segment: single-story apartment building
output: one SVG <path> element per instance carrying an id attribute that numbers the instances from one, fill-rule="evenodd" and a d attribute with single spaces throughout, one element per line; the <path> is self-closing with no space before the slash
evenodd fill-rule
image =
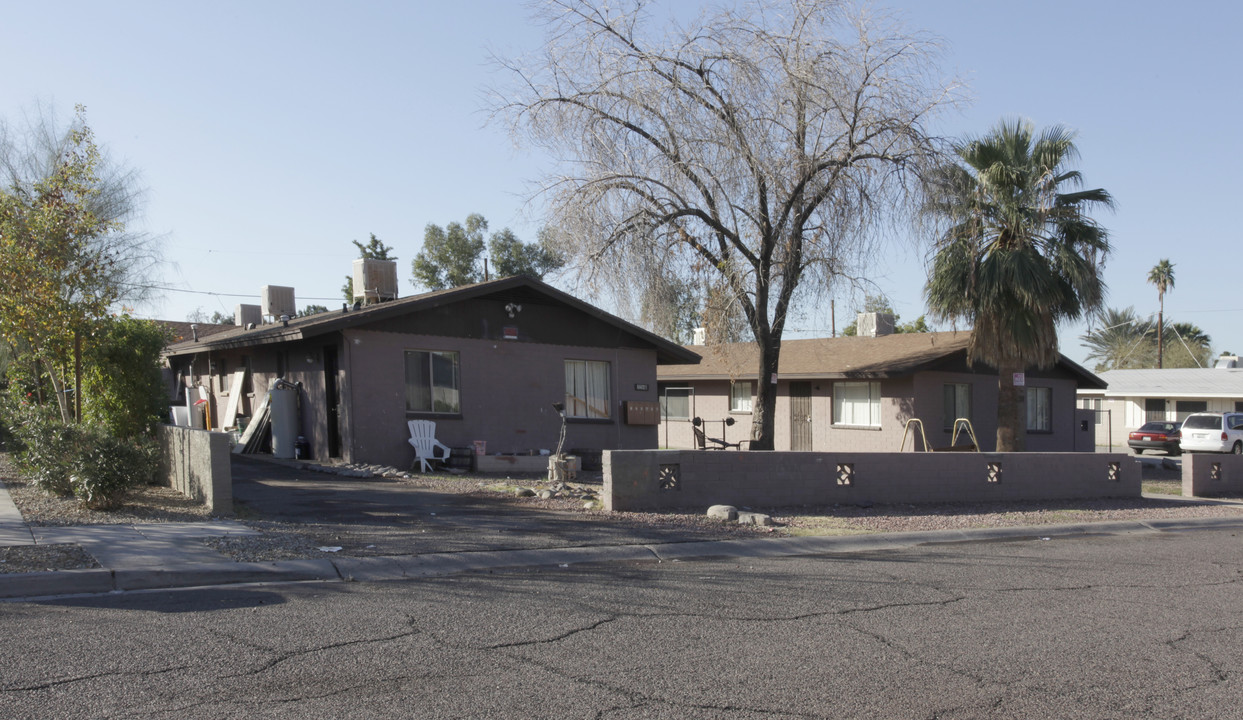
<path id="1" fill-rule="evenodd" d="M 1193 412 L 1214 412 L 1243 411 L 1243 369 L 1239 365 L 1237 357 L 1223 356 L 1213 368 L 1121 369 L 1102 372 L 1099 376 L 1108 386 L 1100 388 L 1082 387 L 1078 392 L 1080 407 L 1096 413 L 1096 445 L 1125 447 L 1128 432 L 1152 420 L 1180 421 Z"/>
<path id="2" fill-rule="evenodd" d="M 918 419 L 932 449 L 949 447 L 957 418 L 969 419 L 982 451 L 995 451 L 998 378 L 996 369 L 966 361 L 970 332 L 936 332 L 789 340 L 783 342 L 776 377 L 761 379 L 776 384 L 775 449 L 799 451 L 881 451 L 923 449 L 923 438 L 913 425 L 908 438 L 908 420 Z M 749 438 L 759 353 L 753 342 L 689 347 L 703 358 L 699 364 L 663 365 L 658 370 L 662 408 L 661 447 L 690 448 L 698 446 L 693 420 L 698 417 L 706 437 L 744 443 Z M 1076 409 L 1076 393 L 1083 388 L 1104 389 L 1104 381 L 1062 355 L 1055 365 L 1045 370 L 1029 369 L 1024 375 L 1028 452 L 1092 451 L 1091 413 Z M 955 445 L 970 443 L 969 438 L 959 437 Z"/>
<path id="3" fill-rule="evenodd" d="M 657 365 L 698 362 L 694 353 L 537 280 L 520 276 L 300 317 L 276 316 L 275 321 L 243 324 L 228 331 L 171 344 L 164 352 L 176 387 L 188 389 L 190 403 L 205 394 L 213 428 L 232 413 L 246 421 L 279 378 L 298 388 L 297 434 L 307 439 L 311 458 L 409 467 L 414 457 L 407 426 L 410 419 L 433 419 L 437 440 L 453 448 L 483 447 L 487 453 L 537 454 L 557 447 L 562 418 L 553 404 L 562 404 L 567 418 L 566 449 L 654 449 L 658 443 Z"/>

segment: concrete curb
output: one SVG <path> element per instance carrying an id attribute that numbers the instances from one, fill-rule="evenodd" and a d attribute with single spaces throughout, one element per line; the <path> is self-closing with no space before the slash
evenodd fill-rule
<path id="1" fill-rule="evenodd" d="M 179 588 L 265 582 L 288 582 L 326 580 L 340 580 L 340 576 L 330 561 L 309 559 L 254 563 L 186 563 L 157 568 L 123 569 L 119 570 L 93 569 L 0 575 L 0 599 L 36 598 L 67 595 L 100 594 L 121 591 Z"/>
<path id="2" fill-rule="evenodd" d="M 843 554 L 955 543 L 1026 540 L 1042 538 L 1236 528 L 1243 530 L 1242 518 L 1129 521 L 857 535 L 751 539 L 638 545 L 580 547 L 450 553 L 405 556 L 349 557 L 244 563 L 185 563 L 156 568 L 111 570 L 97 569 L 0 575 L 0 599 L 10 600 L 129 591 L 227 585 L 233 584 L 314 581 L 388 581 L 441 576 L 492 569 L 559 566 L 590 563 L 680 561 L 711 558 L 761 558 Z"/>
<path id="3" fill-rule="evenodd" d="M 191 563 L 152 568 L 117 570 L 113 572 L 115 589 L 120 591 L 223 585 L 260 582 L 289 582 L 319 580 L 338 580 L 342 578 L 329 560 L 306 559 L 269 562 L 235 563 Z"/>
<path id="4" fill-rule="evenodd" d="M 658 559 L 647 546 L 614 546 L 582 547 L 455 553 L 443 553 L 412 556 L 393 556 L 354 558 L 336 558 L 332 561 L 344 579 L 375 581 L 442 576 L 471 571 L 520 567 L 556 566 L 584 563 L 637 561 L 652 561 Z"/>
<path id="5" fill-rule="evenodd" d="M 0 575 L 0 599 L 15 599 L 54 596 L 70 594 L 99 594 L 111 592 L 114 588 L 111 571 L 104 569 L 84 569 L 50 572 Z"/>

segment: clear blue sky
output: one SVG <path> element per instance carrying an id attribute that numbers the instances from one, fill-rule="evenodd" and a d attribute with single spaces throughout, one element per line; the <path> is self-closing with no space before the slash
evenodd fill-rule
<path id="1" fill-rule="evenodd" d="M 428 223 L 446 224 L 480 211 L 496 230 L 509 225 L 523 240 L 534 240 L 540 208 L 522 205 L 528 182 L 539 174 L 542 158 L 515 149 L 502 128 L 485 125 L 483 86 L 499 81 L 487 61 L 490 49 L 504 55 L 538 47 L 543 34 L 517 2 L 327 2 L 62 2 L 12 3 L 4 10 L 5 42 L 0 44 L 0 115 L 13 123 L 38 102 L 52 103 L 66 119 L 76 102 L 87 105 L 89 123 L 113 155 L 141 171 L 149 193 L 143 226 L 166 237 L 167 285 L 186 290 L 251 296 L 239 297 L 173 292 L 139 315 L 179 320 L 195 309 L 231 311 L 238 302 L 256 302 L 262 284 L 295 286 L 299 305 L 314 302 L 336 307 L 356 249 L 349 242 L 374 233 L 396 249 L 403 295 L 413 293 L 408 270 Z M 1027 3 L 897 0 L 878 4 L 903 14 L 910 29 L 930 32 L 945 41 L 944 67 L 967 80 L 973 102 L 937 128 L 945 136 L 984 132 L 1002 116 L 1025 116 L 1041 126 L 1059 122 L 1079 131 L 1080 167 L 1090 187 L 1104 187 L 1117 198 L 1117 213 L 1102 216 L 1116 247 L 1106 270 L 1110 305 L 1155 314 L 1158 300 L 1146 272 L 1163 257 L 1175 263 L 1176 287 L 1166 298 L 1167 317 L 1196 324 L 1213 337 L 1215 349 L 1243 352 L 1243 297 L 1239 296 L 1236 205 L 1242 149 L 1236 32 L 1243 22 L 1239 3 L 1063 2 Z M 905 321 L 923 313 L 924 249 L 912 241 L 894 246 L 869 274 Z M 829 334 L 828 303 L 800 324 L 801 334 Z M 1081 325 L 1062 329 L 1062 351 L 1082 362 Z M 854 297 L 838 297 L 838 328 L 846 325 Z"/>

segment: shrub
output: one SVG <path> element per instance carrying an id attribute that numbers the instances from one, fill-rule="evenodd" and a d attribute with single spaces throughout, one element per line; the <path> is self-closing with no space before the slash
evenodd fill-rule
<path id="1" fill-rule="evenodd" d="M 70 478 L 76 470 L 76 461 L 81 453 L 81 447 L 85 441 L 85 435 L 80 427 L 64 424 L 51 418 L 36 408 L 18 415 L 12 429 L 18 445 L 14 457 L 18 466 L 35 485 L 50 494 L 69 495 L 73 492 Z"/>
<path id="2" fill-rule="evenodd" d="M 135 438 L 147 434 L 167 413 L 168 393 L 161 376 L 160 353 L 169 339 L 164 329 L 153 321 L 136 319 L 123 315 L 104 319 L 87 345 L 84 360 L 83 395 L 83 419 L 91 424 L 107 428 L 110 433 L 120 438 Z"/>
<path id="3" fill-rule="evenodd" d="M 130 488 L 150 481 L 155 471 L 155 461 L 159 453 L 151 451 L 154 443 L 120 439 L 98 430 L 84 432 L 85 442 L 81 445 L 73 463 L 73 471 L 70 481 L 73 494 L 89 507 L 96 509 L 112 509 L 121 503 Z"/>
<path id="4" fill-rule="evenodd" d="M 23 422 L 13 427 L 21 447 L 14 457 L 23 474 L 46 493 L 60 495 L 73 495 L 93 509 L 111 509 L 118 505 L 131 487 L 153 481 L 159 462 L 159 446 L 154 440 L 141 438 L 127 440 L 115 437 L 102 428 L 79 425 L 66 425 L 35 410 L 23 413 Z"/>

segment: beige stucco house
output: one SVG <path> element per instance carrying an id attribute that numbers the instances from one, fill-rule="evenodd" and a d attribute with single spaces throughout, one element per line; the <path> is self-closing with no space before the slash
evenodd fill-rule
<path id="1" fill-rule="evenodd" d="M 777 377 L 756 379 L 757 351 L 752 343 L 694 346 L 687 348 L 703 357 L 699 364 L 663 365 L 658 369 L 662 407 L 661 447 L 695 448 L 694 418 L 699 418 L 707 436 L 742 443 L 749 437 L 756 382 L 776 382 L 775 449 L 801 451 L 896 451 L 903 445 L 909 419 L 919 418 L 932 448 L 949 447 L 956 418 L 969 418 L 983 451 L 995 450 L 998 375 L 994 369 L 966 363 L 968 332 L 935 332 L 783 341 Z M 1076 393 L 1081 389 L 1104 389 L 1104 381 L 1062 355 L 1056 365 L 1045 370 L 1029 369 L 1024 375 L 1028 451 L 1092 451 L 1091 413 L 1076 409 Z M 905 441 L 905 449 L 922 448 L 922 439 Z"/>

